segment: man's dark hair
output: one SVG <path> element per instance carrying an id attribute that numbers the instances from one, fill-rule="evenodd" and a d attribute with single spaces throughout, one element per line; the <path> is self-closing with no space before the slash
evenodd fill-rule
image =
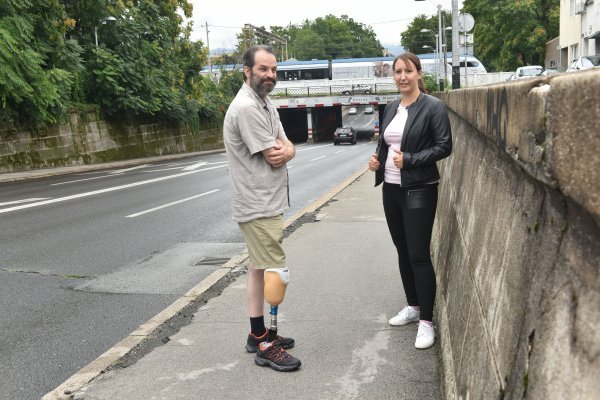
<path id="1" fill-rule="evenodd" d="M 243 58 L 243 66 L 249 67 L 251 71 L 255 63 L 255 55 L 258 50 L 263 50 L 275 56 L 274 50 L 271 46 L 265 45 L 253 45 L 245 51 Z"/>

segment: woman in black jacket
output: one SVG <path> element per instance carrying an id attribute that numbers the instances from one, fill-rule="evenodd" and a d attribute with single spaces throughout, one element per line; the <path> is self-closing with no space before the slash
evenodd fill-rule
<path id="1" fill-rule="evenodd" d="M 435 336 L 432 323 L 436 286 L 436 279 L 430 255 L 430 244 L 437 203 L 437 187 L 440 176 L 435 162 L 450 155 L 452 147 L 451 130 L 445 103 L 424 93 L 420 60 L 413 53 L 404 53 L 394 59 L 393 68 L 394 79 L 402 98 L 390 103 L 385 107 L 380 138 L 376 152 L 369 160 L 369 168 L 376 173 L 375 187 L 383 182 L 383 203 L 386 219 L 391 236 L 398 253 L 400 273 L 408 305 L 388 322 L 392 325 L 405 325 L 412 322 L 420 322 L 414 347 L 423 349 L 433 346 Z"/>

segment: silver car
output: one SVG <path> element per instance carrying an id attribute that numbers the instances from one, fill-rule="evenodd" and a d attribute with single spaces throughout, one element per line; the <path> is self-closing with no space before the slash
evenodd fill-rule
<path id="1" fill-rule="evenodd" d="M 581 70 L 585 70 L 600 66 L 600 56 L 583 56 L 577 59 L 573 60 L 569 66 L 566 71 L 569 72 L 577 71 Z"/>

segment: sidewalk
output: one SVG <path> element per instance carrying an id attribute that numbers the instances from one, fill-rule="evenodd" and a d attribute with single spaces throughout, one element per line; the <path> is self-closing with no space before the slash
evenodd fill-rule
<path id="1" fill-rule="evenodd" d="M 259 399 L 267 396 L 282 399 L 439 399 L 438 353 L 439 343 L 427 350 L 414 349 L 417 324 L 400 327 L 389 326 L 387 321 L 403 307 L 405 300 L 402 292 L 395 251 L 387 230 L 381 203 L 381 189 L 373 187 L 373 174 L 367 171 L 315 213 L 304 216 L 284 242 L 291 279 L 284 302 L 279 308 L 279 334 L 296 338 L 296 346 L 289 352 L 302 360 L 302 366 L 297 372 L 281 373 L 254 364 L 253 355 L 246 352 L 244 346 L 249 327 L 246 311 L 246 286 L 245 261 L 229 271 L 231 280 L 218 295 L 196 311 L 189 325 L 184 326 L 165 344 L 155 348 L 127 368 L 113 367 L 73 393 L 56 392 L 44 398 L 71 398 L 80 400 L 217 399 Z M 264 317 L 268 325 L 269 318 L 267 310 Z M 205 291 L 211 284 L 205 283 Z"/>

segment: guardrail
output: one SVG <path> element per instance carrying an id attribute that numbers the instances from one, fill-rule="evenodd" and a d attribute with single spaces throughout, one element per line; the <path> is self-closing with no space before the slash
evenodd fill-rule
<path id="1" fill-rule="evenodd" d="M 366 95 L 383 94 L 398 93 L 397 86 L 393 83 L 378 83 L 376 84 L 344 85 L 312 86 L 300 87 L 276 87 L 270 94 L 271 97 L 293 97 L 328 96 L 351 95 Z"/>

